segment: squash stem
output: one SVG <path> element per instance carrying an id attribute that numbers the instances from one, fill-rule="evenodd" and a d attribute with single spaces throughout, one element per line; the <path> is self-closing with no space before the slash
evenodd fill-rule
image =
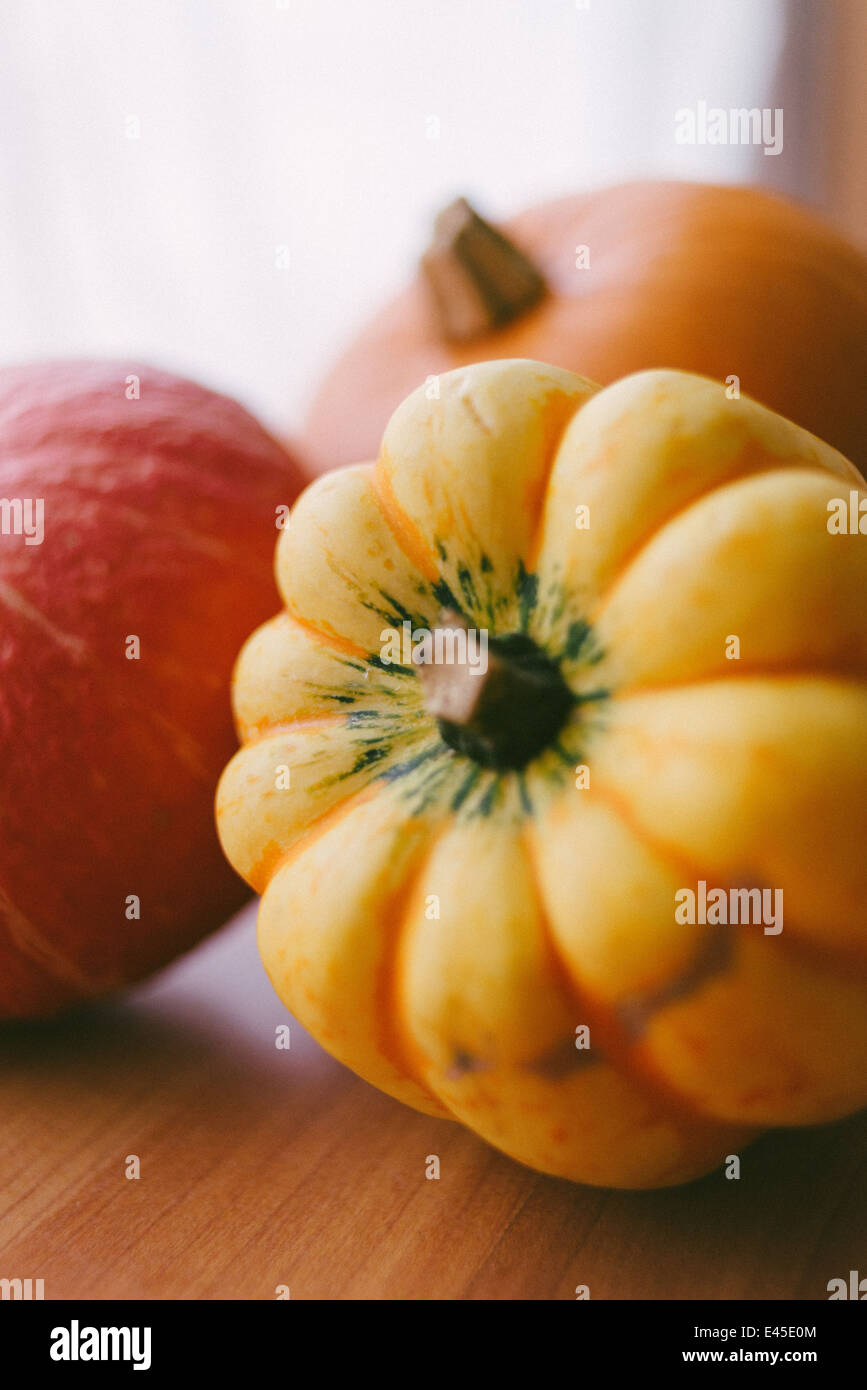
<path id="1" fill-rule="evenodd" d="M 504 771 L 522 768 L 555 741 L 575 701 L 558 665 L 526 634 L 517 633 L 487 640 L 487 658 L 485 670 L 467 660 L 443 661 L 429 660 L 418 665 L 427 711 L 437 720 L 441 736 L 449 746 L 483 766 Z M 466 642 L 459 649 L 454 635 L 471 631 L 463 616 L 453 610 L 444 610 L 432 638 L 431 651 L 469 650 Z M 438 636 L 451 639 L 438 641 Z"/>
<path id="2" fill-rule="evenodd" d="M 465 199 L 459 198 L 442 210 L 436 219 L 432 244 L 421 260 L 421 268 L 432 295 L 441 333 L 446 341 L 458 343 L 481 337 L 518 317 L 536 305 L 546 292 L 546 284 L 541 274 L 528 258 L 501 233 L 479 216 Z"/>

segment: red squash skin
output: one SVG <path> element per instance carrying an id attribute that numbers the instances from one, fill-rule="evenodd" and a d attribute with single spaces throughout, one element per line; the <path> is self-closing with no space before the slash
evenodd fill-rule
<path id="1" fill-rule="evenodd" d="M 239 404 L 191 382 L 136 363 L 71 361 L 0 370 L 0 498 L 44 498 L 44 542 L 28 546 L 21 535 L 0 534 L 0 1018 L 39 1016 L 146 976 L 226 920 L 249 894 L 222 856 L 212 820 L 216 779 L 236 747 L 228 688 L 234 659 L 250 631 L 275 611 L 273 569 L 277 507 L 293 502 L 304 481 L 295 461 Z M 140 660 L 126 659 L 126 638 L 140 637 Z M 126 917 L 128 895 L 140 897 L 140 921 Z M 140 399 L 126 399 L 128 377 L 140 380 Z"/>

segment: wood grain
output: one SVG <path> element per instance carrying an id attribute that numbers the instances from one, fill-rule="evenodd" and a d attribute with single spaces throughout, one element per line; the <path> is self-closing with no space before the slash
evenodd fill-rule
<path id="1" fill-rule="evenodd" d="M 283 1010 L 257 961 L 253 909 L 156 981 L 119 1002 L 53 1024 L 7 1029 L 0 1038 L 0 1277 L 44 1278 L 46 1298 L 273 1299 L 277 1285 L 288 1284 L 293 1299 L 573 1299 L 577 1284 L 587 1284 L 592 1299 L 745 1298 L 827 1299 L 827 1280 L 867 1266 L 867 1115 L 820 1129 L 768 1136 L 744 1153 L 740 1182 L 716 1174 L 684 1188 L 647 1194 L 607 1192 L 541 1177 L 503 1157 L 456 1125 L 423 1117 L 378 1093 L 329 1058 Z M 275 1029 L 290 1020 L 291 1050 L 275 1048 Z M 125 1178 L 125 1159 L 132 1153 L 141 1159 L 141 1179 Z M 441 1180 L 425 1179 L 429 1154 L 441 1157 Z"/>

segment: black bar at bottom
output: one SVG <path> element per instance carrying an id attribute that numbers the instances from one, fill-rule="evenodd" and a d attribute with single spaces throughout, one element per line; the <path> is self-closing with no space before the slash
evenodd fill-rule
<path id="1" fill-rule="evenodd" d="M 484 1350 L 487 1379 L 500 1356 L 510 1359 L 519 1345 L 524 1357 L 538 1359 L 536 1380 L 553 1371 L 552 1343 L 535 1341 L 542 1327 L 549 1338 L 564 1334 L 575 1357 L 575 1379 L 592 1365 L 594 1372 L 666 1372 L 674 1367 L 802 1365 L 830 1373 L 859 1364 L 867 1326 L 867 1311 L 849 1302 L 579 1301 L 547 1307 L 509 1304 L 506 1323 L 499 1324 L 498 1303 L 465 1303 L 448 1315 L 440 1304 L 406 1303 L 380 1324 L 374 1303 L 333 1302 L 312 1312 L 310 1302 L 276 1300 L 272 1302 L 171 1302 L 167 1301 L 5 1302 L 0 1305 L 0 1333 L 5 1367 L 14 1366 L 18 1384 L 33 1373 L 59 1382 L 71 1375 L 128 1374 L 157 1381 L 182 1374 L 249 1377 L 255 1368 L 269 1376 L 281 1370 L 294 1381 L 309 1376 L 308 1353 L 332 1379 L 342 1348 L 352 1368 L 375 1374 L 395 1356 L 402 1369 L 388 1373 L 387 1380 L 431 1379 L 440 1358 L 445 1374 L 453 1375 L 455 1359 Z M 448 1337 L 451 1319 L 464 1335 L 457 1344 Z M 407 1364 L 407 1348 L 416 1347 L 418 1365 Z"/>

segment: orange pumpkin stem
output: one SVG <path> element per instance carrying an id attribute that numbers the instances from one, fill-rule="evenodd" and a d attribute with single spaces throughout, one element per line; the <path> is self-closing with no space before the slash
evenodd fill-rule
<path id="1" fill-rule="evenodd" d="M 422 272 L 431 292 L 442 336 L 449 342 L 466 342 L 482 336 L 520 316 L 539 302 L 547 290 L 543 277 L 530 260 L 501 233 L 479 216 L 465 199 L 459 198 L 440 212 L 435 221 L 433 242 L 421 261 Z"/>

